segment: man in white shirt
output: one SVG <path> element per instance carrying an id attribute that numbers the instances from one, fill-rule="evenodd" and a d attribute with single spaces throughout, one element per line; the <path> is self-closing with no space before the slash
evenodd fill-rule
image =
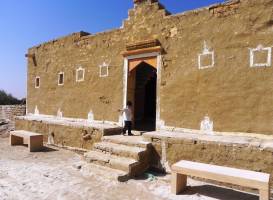
<path id="1" fill-rule="evenodd" d="M 131 133 L 132 125 L 132 103 L 129 101 L 128 100 L 126 108 L 118 110 L 123 113 L 124 125 L 123 131 L 123 135 L 125 135 L 127 130 L 128 130 L 128 136 L 132 136 L 133 134 Z"/>

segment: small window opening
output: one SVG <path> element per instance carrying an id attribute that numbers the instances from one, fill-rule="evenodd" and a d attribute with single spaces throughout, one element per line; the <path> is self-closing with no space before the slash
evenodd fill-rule
<path id="1" fill-rule="evenodd" d="M 58 80 L 58 85 L 64 85 L 64 72 L 60 72 L 62 73 L 59 73 Z"/>
<path id="2" fill-rule="evenodd" d="M 36 77 L 35 80 L 35 88 L 39 88 L 40 86 L 40 77 Z"/>
<path id="3" fill-rule="evenodd" d="M 85 69 L 84 69 L 81 67 L 77 69 L 76 74 L 76 82 L 80 82 L 84 81 L 85 71 Z"/>

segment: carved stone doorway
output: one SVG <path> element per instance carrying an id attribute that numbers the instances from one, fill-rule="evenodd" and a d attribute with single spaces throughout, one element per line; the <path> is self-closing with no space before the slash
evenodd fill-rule
<path id="1" fill-rule="evenodd" d="M 126 46 L 126 51 L 122 53 L 124 58 L 123 79 L 123 105 L 126 106 L 126 101 L 131 101 L 133 104 L 133 111 L 135 119 L 133 124 L 137 130 L 145 131 L 149 131 L 158 130 L 164 125 L 164 121 L 160 119 L 160 96 L 161 74 L 162 57 L 161 54 L 163 50 L 160 43 L 157 39 L 153 39 L 130 44 Z"/>
<path id="2" fill-rule="evenodd" d="M 156 128 L 156 108 L 157 92 L 156 94 L 157 88 L 157 71 L 156 67 L 157 59 L 156 57 L 151 57 L 135 60 L 129 61 L 128 87 L 127 90 L 127 100 L 132 102 L 133 104 L 134 125 L 134 129 L 140 131 L 154 131 Z"/>

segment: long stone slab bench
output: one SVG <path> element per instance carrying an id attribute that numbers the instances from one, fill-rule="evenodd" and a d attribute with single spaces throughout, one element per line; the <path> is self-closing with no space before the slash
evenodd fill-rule
<path id="1" fill-rule="evenodd" d="M 270 175 L 265 173 L 256 172 L 252 171 L 233 168 L 213 165 L 194 162 L 182 160 L 172 165 L 172 183 L 171 187 L 172 193 L 177 194 L 181 192 L 186 188 L 187 182 L 187 176 L 191 176 L 196 177 L 212 180 L 218 181 L 220 182 L 233 184 L 251 188 L 258 189 L 260 194 L 260 200 L 270 200 L 270 189 L 269 185 Z"/>
<path id="2" fill-rule="evenodd" d="M 20 130 L 16 131 L 14 131 L 10 132 L 10 144 L 11 146 L 18 145 L 22 145 L 26 143 L 28 144 L 28 148 L 30 152 L 34 152 L 42 150 L 43 146 L 43 135 L 37 133 Z"/>

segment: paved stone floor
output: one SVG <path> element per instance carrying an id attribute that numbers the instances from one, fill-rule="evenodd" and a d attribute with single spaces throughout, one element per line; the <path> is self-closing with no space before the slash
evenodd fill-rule
<path id="1" fill-rule="evenodd" d="M 189 179 L 189 187 L 185 193 L 177 196 L 170 193 L 170 176 L 156 175 L 147 174 L 137 179 L 131 180 L 125 183 L 119 183 L 115 178 L 118 171 L 93 165 L 87 164 L 83 161 L 81 156 L 67 150 L 48 148 L 42 152 L 36 153 L 29 153 L 26 147 L 22 146 L 9 147 L 7 138 L 0 138 L 0 200 L 93 200 L 146 200 L 161 200 L 165 199 L 170 200 L 212 200 L 216 199 L 223 200 L 258 200 L 257 196 L 243 193 L 228 189 L 218 187 Z"/>

